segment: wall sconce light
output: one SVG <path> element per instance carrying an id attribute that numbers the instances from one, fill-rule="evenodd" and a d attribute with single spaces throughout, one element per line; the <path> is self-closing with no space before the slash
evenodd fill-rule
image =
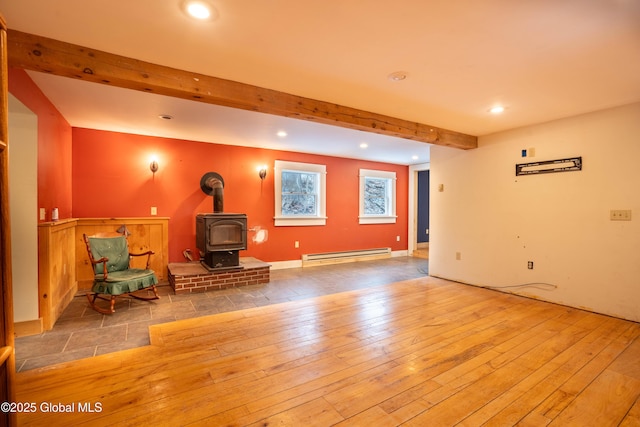
<path id="1" fill-rule="evenodd" d="M 266 165 L 262 165 L 257 168 L 260 179 L 263 180 L 266 178 L 267 172 L 267 167 Z"/>
<path id="2" fill-rule="evenodd" d="M 155 157 L 151 159 L 150 165 L 150 169 L 154 175 L 157 171 L 158 171 L 159 167 L 158 163 Z"/>

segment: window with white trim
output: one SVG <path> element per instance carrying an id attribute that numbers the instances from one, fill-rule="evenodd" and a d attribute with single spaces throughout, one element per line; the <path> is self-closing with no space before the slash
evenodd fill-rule
<path id="1" fill-rule="evenodd" d="M 396 176 L 395 172 L 380 171 L 376 170 L 360 169 L 359 177 L 360 185 L 360 197 L 359 220 L 359 224 L 391 223 L 395 223 L 397 218 L 396 213 Z"/>
<path id="2" fill-rule="evenodd" d="M 275 167 L 274 183 L 275 187 L 275 226 L 299 226 L 326 225 L 326 166 L 322 165 L 276 160 Z"/>

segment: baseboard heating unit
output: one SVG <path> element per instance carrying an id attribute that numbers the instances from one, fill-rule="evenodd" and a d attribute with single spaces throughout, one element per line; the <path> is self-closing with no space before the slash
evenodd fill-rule
<path id="1" fill-rule="evenodd" d="M 372 249 L 368 249 L 347 251 L 331 252 L 311 254 L 306 254 L 302 255 L 302 266 L 305 267 L 328 264 L 344 263 L 351 262 L 387 258 L 391 257 L 391 248 L 374 248 Z"/>

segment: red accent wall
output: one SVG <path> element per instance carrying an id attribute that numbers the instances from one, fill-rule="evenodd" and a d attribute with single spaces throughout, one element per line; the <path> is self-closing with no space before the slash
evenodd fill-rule
<path id="1" fill-rule="evenodd" d="M 195 214 L 212 212 L 212 198 L 203 193 L 199 186 L 201 177 L 208 172 L 218 172 L 225 180 L 224 197 L 224 212 L 247 213 L 249 228 L 259 227 L 268 231 L 268 241 L 258 245 L 251 240 L 255 233 L 248 232 L 248 249 L 240 252 L 240 256 L 252 256 L 267 262 L 289 260 L 299 260 L 302 254 L 311 253 L 381 247 L 390 247 L 394 250 L 407 250 L 408 167 L 389 164 L 246 147 L 240 147 L 77 128 L 73 128 L 73 162 L 72 169 L 73 217 L 149 217 L 151 206 L 157 207 L 159 217 L 169 217 L 169 262 L 184 261 L 182 251 L 189 247 L 195 256 Z M 275 160 L 282 160 L 322 164 L 327 166 L 327 226 L 277 227 L 273 226 L 274 206 L 273 164 Z M 359 168 L 383 170 L 397 172 L 397 224 L 358 225 Z M 263 164 L 270 166 L 265 181 L 259 179 L 256 167 Z M 154 175 L 149 168 L 150 159 L 156 155 L 160 168 Z M 294 248 L 294 241 L 300 241 L 300 248 Z"/>
<path id="2" fill-rule="evenodd" d="M 72 135 L 71 126 L 36 85 L 23 69 L 9 68 L 8 78 L 9 92 L 27 107 L 37 116 L 38 130 L 38 207 L 46 209 L 47 215 L 46 221 L 51 221 L 51 212 L 54 207 L 58 207 L 60 219 L 72 217 L 72 188 L 71 157 Z M 33 213 L 38 216 L 38 211 Z M 11 145 L 11 135 L 9 135 Z"/>

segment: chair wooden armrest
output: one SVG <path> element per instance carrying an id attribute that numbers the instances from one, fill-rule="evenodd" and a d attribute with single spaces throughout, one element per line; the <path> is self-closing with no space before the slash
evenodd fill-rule
<path id="1" fill-rule="evenodd" d="M 147 255 L 147 259 L 145 269 L 149 269 L 150 260 L 150 256 L 156 254 L 152 251 L 151 250 L 141 253 L 133 253 L 129 252 L 129 256 L 131 257 L 135 257 Z"/>
<path id="2" fill-rule="evenodd" d="M 103 265 L 103 277 L 106 281 L 108 275 L 108 271 L 107 266 L 108 258 L 104 257 L 101 258 L 97 260 L 91 259 L 90 258 L 90 262 L 93 264 L 92 267 L 95 273 L 95 265 L 102 263 Z"/>

